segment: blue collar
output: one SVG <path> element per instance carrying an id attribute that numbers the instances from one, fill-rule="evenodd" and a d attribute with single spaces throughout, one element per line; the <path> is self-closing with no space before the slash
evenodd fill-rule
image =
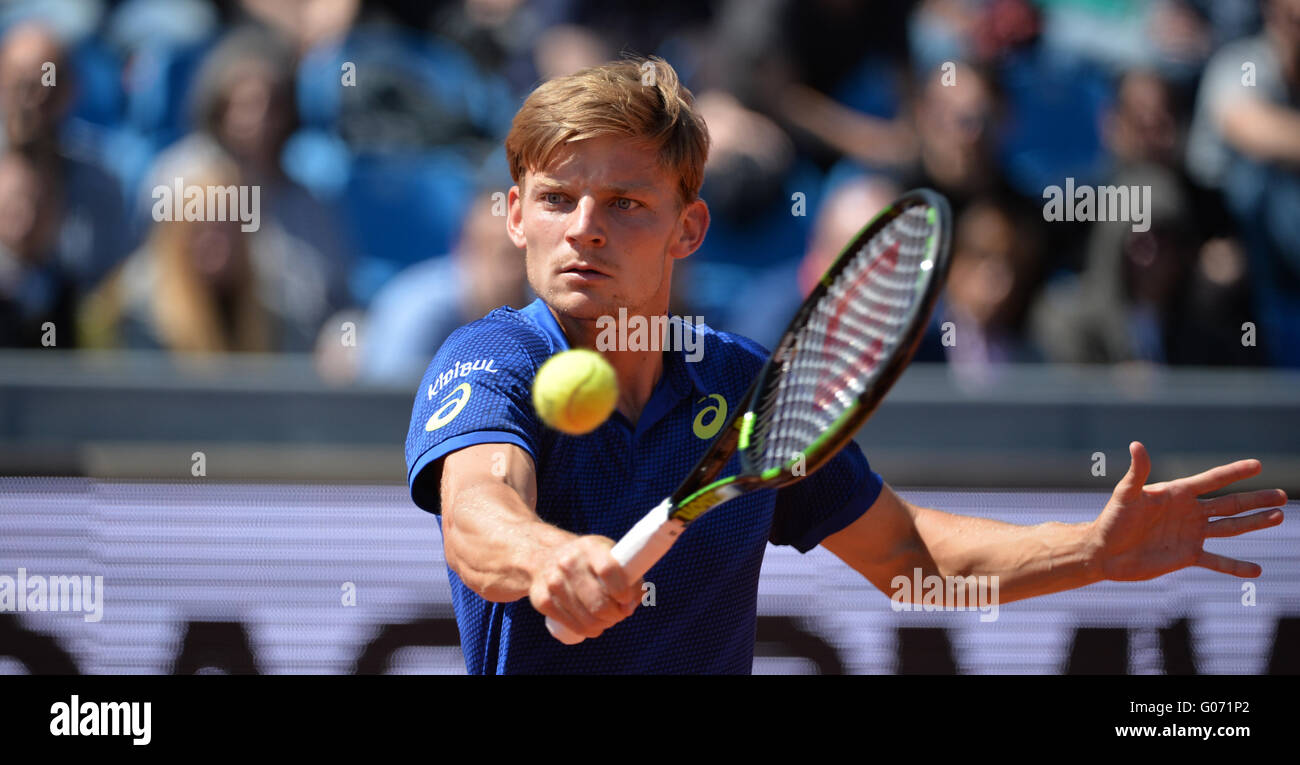
<path id="1" fill-rule="evenodd" d="M 537 298 L 523 309 L 519 311 L 542 330 L 550 339 L 557 352 L 570 348 L 567 338 L 551 311 L 541 298 Z"/>

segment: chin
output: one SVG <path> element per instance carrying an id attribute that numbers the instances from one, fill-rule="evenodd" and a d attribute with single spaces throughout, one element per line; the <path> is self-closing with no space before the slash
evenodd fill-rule
<path id="1" fill-rule="evenodd" d="M 584 319 L 595 320 L 602 316 L 616 315 L 620 304 L 616 296 L 605 289 L 574 289 L 569 286 L 550 284 L 546 290 L 536 294 L 543 295 L 551 308 L 573 319 Z"/>
<path id="2" fill-rule="evenodd" d="M 595 320 L 602 316 L 616 314 L 617 310 L 613 300 L 609 296 L 594 294 L 589 291 L 553 288 L 546 293 L 545 301 L 557 312 L 574 319 Z"/>

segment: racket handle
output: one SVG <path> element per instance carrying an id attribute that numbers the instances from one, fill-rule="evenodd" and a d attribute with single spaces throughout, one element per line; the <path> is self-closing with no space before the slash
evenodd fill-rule
<path id="1" fill-rule="evenodd" d="M 627 532 L 611 550 L 611 554 L 622 567 L 629 579 L 639 579 L 667 553 L 685 527 L 681 520 L 670 518 L 672 506 L 671 499 L 665 499 L 661 504 L 652 510 Z M 584 637 L 548 617 L 545 622 L 552 635 L 565 644 L 574 645 L 585 641 Z"/>

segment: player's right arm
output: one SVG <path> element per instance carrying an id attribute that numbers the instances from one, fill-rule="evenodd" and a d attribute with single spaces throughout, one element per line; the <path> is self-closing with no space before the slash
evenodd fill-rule
<path id="1" fill-rule="evenodd" d="M 641 600 L 641 581 L 628 581 L 622 568 L 609 552 L 615 542 L 603 536 L 579 536 L 542 521 L 535 512 L 537 485 L 533 460 L 527 452 L 514 444 L 492 443 L 469 446 L 445 456 L 441 480 L 442 529 L 447 563 L 470 589 L 490 602 L 512 602 L 527 596 L 536 610 L 589 639 L 630 615 Z"/>

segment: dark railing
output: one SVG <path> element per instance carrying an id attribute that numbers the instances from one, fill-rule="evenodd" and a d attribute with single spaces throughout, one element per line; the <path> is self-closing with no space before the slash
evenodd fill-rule
<path id="1" fill-rule="evenodd" d="M 203 452 L 207 477 L 214 479 L 400 483 L 404 478 L 403 445 L 418 380 L 383 386 L 332 383 L 319 377 L 310 358 L 293 356 L 231 357 L 200 361 L 136 354 L 76 354 L 54 351 L 0 352 L 0 474 L 93 476 L 115 478 L 190 479 L 196 452 Z M 1242 457 L 1260 457 L 1266 469 L 1252 484 L 1300 492 L 1300 373 L 1269 370 L 1195 370 L 1139 367 L 1003 367 L 991 383 L 971 384 L 943 365 L 914 365 L 858 437 L 874 468 L 893 484 L 906 486 L 1103 488 L 1111 485 L 1128 469 L 1127 442 L 1143 440 L 1154 458 L 1153 480 L 1174 477 Z"/>

